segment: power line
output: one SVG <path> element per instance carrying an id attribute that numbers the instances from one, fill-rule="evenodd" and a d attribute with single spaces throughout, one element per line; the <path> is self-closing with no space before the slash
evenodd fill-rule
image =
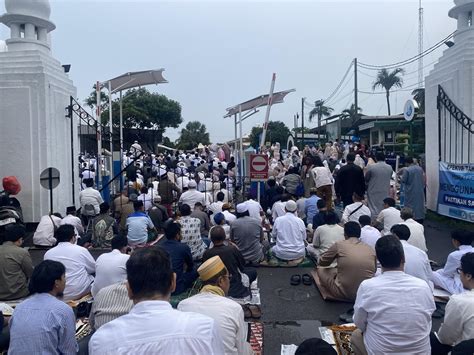
<path id="1" fill-rule="evenodd" d="M 431 53 L 435 50 L 442 46 L 447 40 L 451 39 L 456 31 L 455 31 L 443 39 L 433 46 L 422 52 L 422 53 L 402 61 L 391 64 L 383 65 L 376 65 L 368 64 L 360 62 L 358 64 L 365 69 L 372 70 L 379 70 L 384 68 L 387 69 L 392 69 L 398 67 L 404 66 L 408 64 L 412 63 L 425 56 Z"/>
<path id="2" fill-rule="evenodd" d="M 338 98 L 341 92 L 351 83 L 354 76 L 354 73 L 351 74 L 351 75 L 344 85 L 344 86 L 341 87 L 339 91 L 339 94 L 336 94 L 332 99 L 328 100 L 325 101 L 325 104 L 329 105 L 331 101 L 337 100 L 335 99 Z"/>
<path id="3" fill-rule="evenodd" d="M 324 101 L 324 102 L 328 102 L 329 101 L 334 97 L 341 87 L 349 74 L 354 63 L 352 60 L 344 75 L 342 79 L 335 89 Z"/>

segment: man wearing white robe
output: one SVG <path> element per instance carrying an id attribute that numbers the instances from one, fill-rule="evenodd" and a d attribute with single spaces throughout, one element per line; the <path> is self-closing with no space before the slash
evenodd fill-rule
<path id="1" fill-rule="evenodd" d="M 214 319 L 218 326 L 224 347 L 225 355 L 248 355 L 253 353 L 249 344 L 246 340 L 248 327 L 244 320 L 244 314 L 241 306 L 236 302 L 225 297 L 228 292 L 230 285 L 230 276 L 228 272 L 219 256 L 214 256 L 202 264 L 198 270 L 201 279 L 205 285 L 199 294 L 186 299 L 180 302 L 178 306 L 178 310 L 186 312 L 194 312 L 206 315 Z"/>

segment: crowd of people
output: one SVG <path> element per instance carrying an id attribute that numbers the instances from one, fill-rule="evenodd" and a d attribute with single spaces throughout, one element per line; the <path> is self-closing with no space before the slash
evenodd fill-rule
<path id="1" fill-rule="evenodd" d="M 320 147 L 306 147 L 300 152 L 295 146 L 285 157 L 276 145 L 261 152 L 269 155 L 269 178 L 259 190 L 240 175 L 232 150 L 227 146 L 214 145 L 190 152 L 146 154 L 137 141 L 123 158 L 126 178 L 124 189 L 106 202 L 94 185 L 97 161 L 81 159 L 82 190 L 79 195 L 80 206 L 67 207 L 65 218 L 58 213 L 42 217 L 33 236 L 34 247 L 46 250 L 43 261 L 34 268 L 29 252 L 21 247 L 26 231 L 16 224 L 7 229 L 4 244 L 0 246 L 0 301 L 26 299 L 17 305 L 12 317 L 4 317 L 10 328 L 10 353 L 76 353 L 79 347 L 75 339 L 75 314 L 63 301 L 77 300 L 91 294 L 94 299 L 88 320 L 94 332 L 87 346 L 91 354 L 131 353 L 180 354 L 251 354 L 245 317 L 260 318 L 261 308 L 252 303 L 252 290 L 258 286 L 257 268 L 273 260 L 296 265 L 309 257 L 316 265 L 314 281 L 324 300 L 356 303 L 344 316 L 358 327 L 350 340 L 355 354 L 443 354 L 463 348 L 474 350 L 474 299 L 471 291 L 474 287 L 474 231 L 454 230 L 451 238 L 456 251 L 451 253 L 442 269 L 432 272 L 424 232 L 424 174 L 420 164 L 410 157 L 405 158 L 406 165 L 397 171 L 385 161 L 384 151 L 371 151 L 362 144 L 335 141 Z M 444 290 L 452 296 L 446 307 L 445 322 L 437 333 L 431 332 L 431 318 L 436 309 L 433 293 L 434 288 Z M 199 284 L 200 292 L 181 301 L 176 310 L 170 306 L 170 298 L 187 293 Z M 313 354 L 321 342 L 306 342 L 296 354 Z M 91 254 L 91 248 L 104 250 L 96 261 Z M 399 204 L 398 184 L 402 185 L 404 195 Z"/>

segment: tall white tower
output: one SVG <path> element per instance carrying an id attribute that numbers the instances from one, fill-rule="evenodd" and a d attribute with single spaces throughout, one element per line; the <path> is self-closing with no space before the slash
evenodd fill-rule
<path id="1" fill-rule="evenodd" d="M 60 171 L 61 177 L 59 186 L 54 190 L 53 209 L 64 214 L 66 206 L 72 205 L 72 168 L 73 160 L 71 156 L 71 122 L 65 116 L 65 107 L 69 105 L 69 95 L 75 96 L 76 90 L 60 63 L 51 56 L 49 33 L 56 28 L 49 18 L 51 10 L 49 0 L 5 0 L 6 13 L 0 16 L 0 22 L 10 28 L 10 38 L 6 39 L 6 50 L 0 50 L 0 177 L 11 175 L 17 176 L 23 188 L 17 197 L 22 204 L 25 222 L 38 222 L 40 217 L 48 213 L 50 207 L 48 191 L 42 188 L 39 181 L 41 171 L 49 167 L 55 167 Z M 77 124 L 73 123 L 73 135 L 77 138 Z"/>
<path id="2" fill-rule="evenodd" d="M 453 144 L 453 154 L 457 154 L 457 163 L 467 163 L 468 151 L 470 156 L 474 157 L 474 144 L 465 144 L 470 138 L 466 131 L 452 132 L 454 136 L 446 136 L 442 128 L 440 135 L 438 123 L 440 122 L 437 106 L 438 86 L 440 85 L 459 110 L 472 119 L 474 115 L 474 30 L 473 22 L 474 0 L 454 0 L 455 6 L 449 12 L 450 17 L 457 20 L 457 29 L 454 39 L 454 45 L 444 51 L 438 62 L 425 79 L 426 87 L 425 95 L 426 99 L 425 131 L 426 135 L 426 161 L 427 183 L 427 204 L 429 209 L 436 211 L 439 187 L 439 154 L 438 147 Z M 451 149 L 446 160 L 452 159 Z M 465 161 L 458 161 L 461 155 Z"/>

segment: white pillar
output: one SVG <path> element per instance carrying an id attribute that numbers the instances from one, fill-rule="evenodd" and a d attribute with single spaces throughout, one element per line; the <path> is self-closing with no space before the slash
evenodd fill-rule
<path id="1" fill-rule="evenodd" d="M 459 31 L 467 28 L 468 26 L 468 14 L 467 12 L 463 12 L 458 15 L 457 26 L 457 30 Z"/>
<path id="2" fill-rule="evenodd" d="M 29 23 L 25 24 L 25 38 L 28 39 L 36 39 L 35 26 L 33 25 L 34 24 Z"/>
<path id="3" fill-rule="evenodd" d="M 42 42 L 47 43 L 48 39 L 47 33 L 47 29 L 45 28 L 38 28 L 38 40 Z"/>
<path id="4" fill-rule="evenodd" d="M 11 37 L 12 39 L 21 38 L 20 31 L 20 25 L 16 23 L 12 23 L 10 26 L 11 32 Z"/>

